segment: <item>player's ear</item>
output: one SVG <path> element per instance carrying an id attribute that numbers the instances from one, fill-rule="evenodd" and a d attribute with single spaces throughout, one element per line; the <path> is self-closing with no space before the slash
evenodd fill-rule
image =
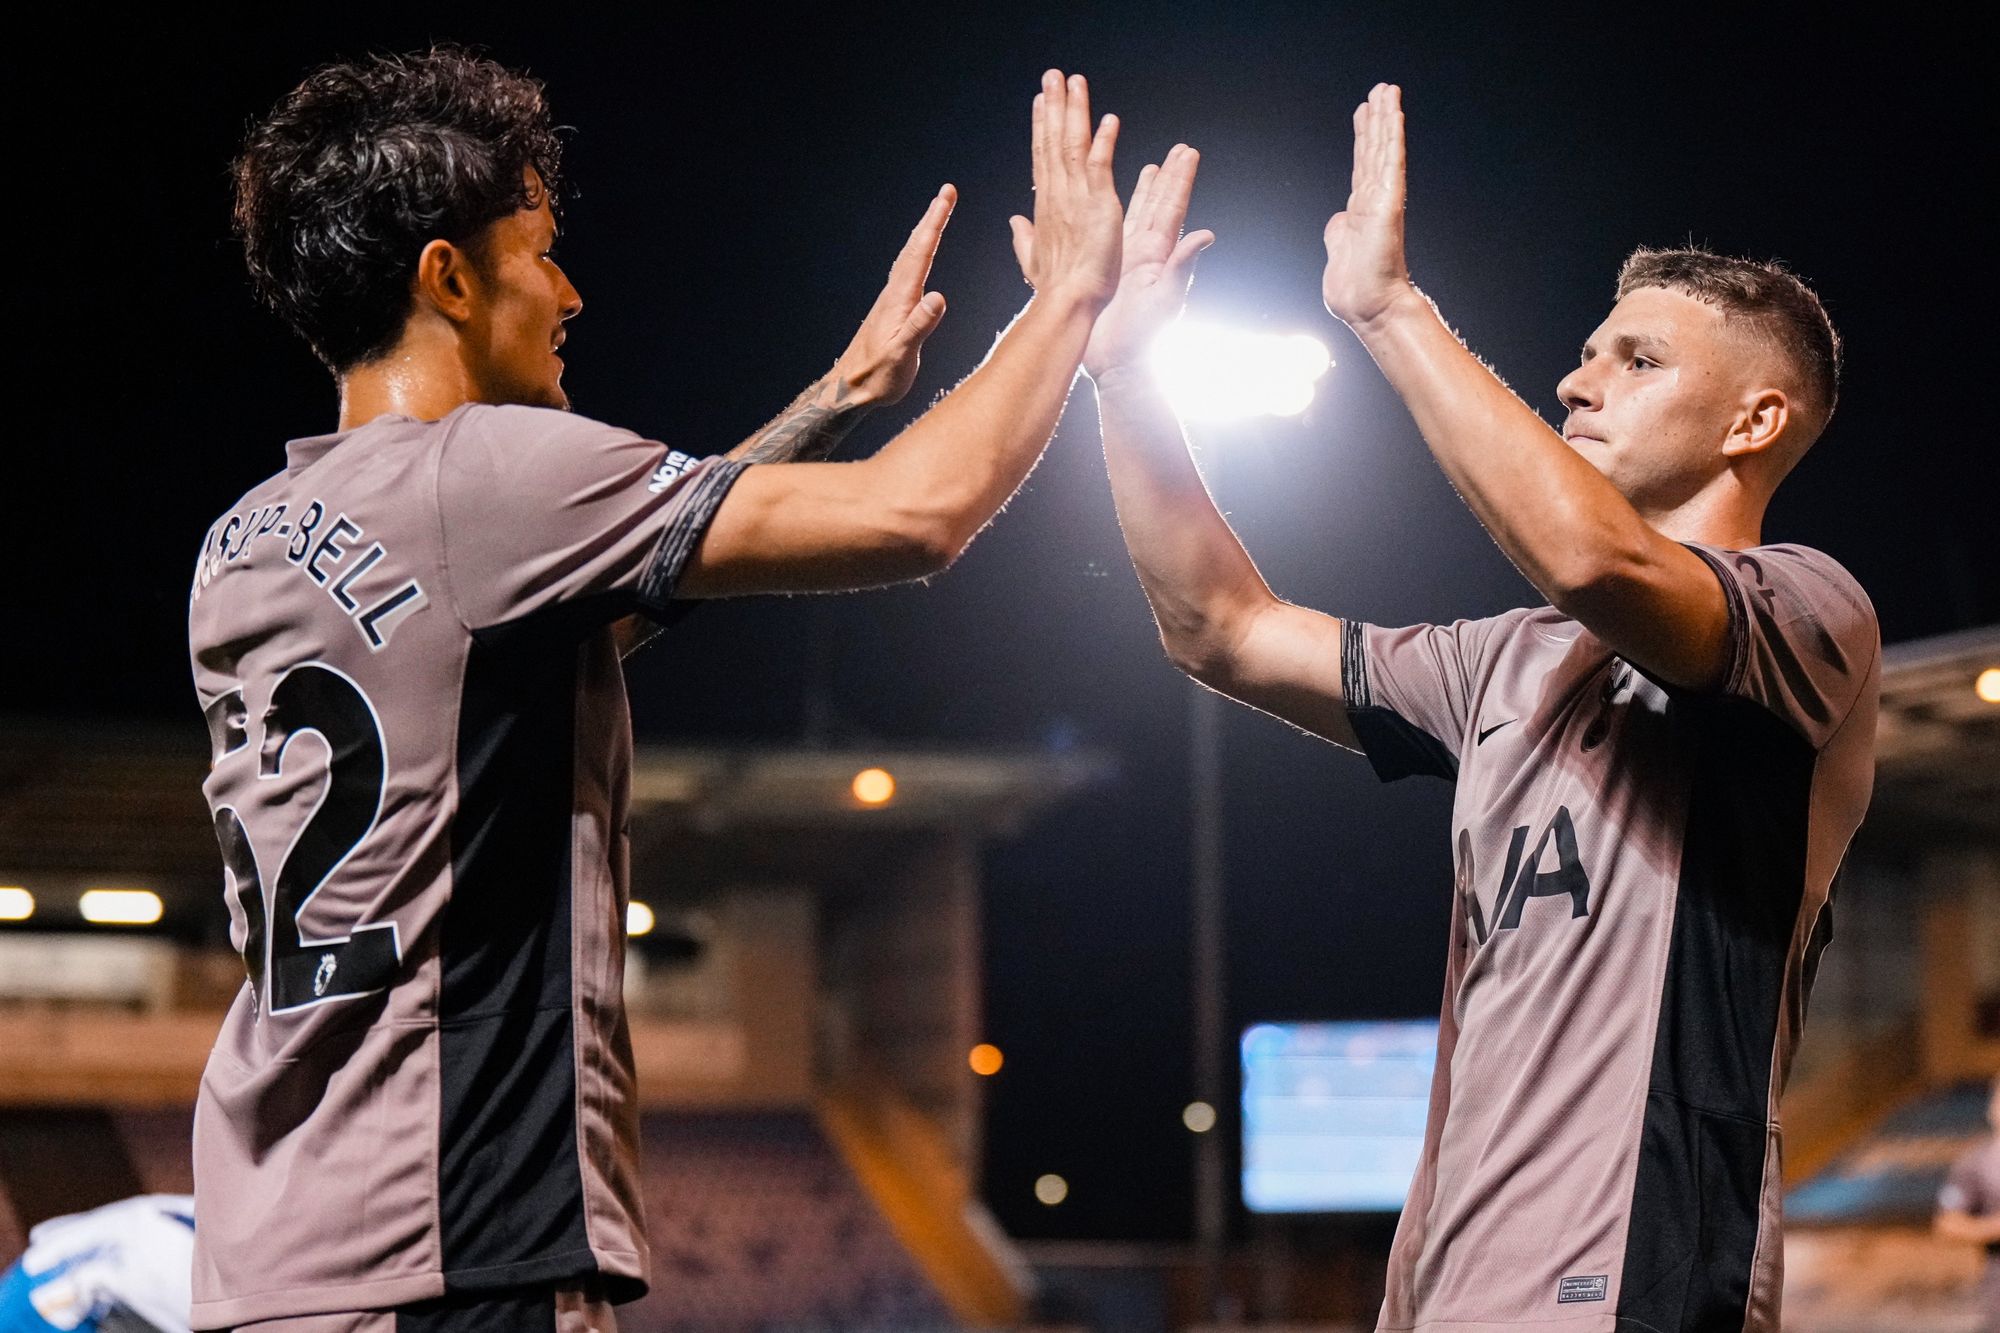
<path id="1" fill-rule="evenodd" d="M 1780 439 L 1791 419 L 1789 401 L 1782 389 L 1760 388 L 1746 392 L 1723 445 L 1723 454 L 1732 460 L 1764 452 Z"/>
<path id="2" fill-rule="evenodd" d="M 477 284 L 477 277 L 469 250 L 442 239 L 434 239 L 427 243 L 420 254 L 413 283 L 415 298 L 453 323 L 463 323 L 471 319 Z"/>

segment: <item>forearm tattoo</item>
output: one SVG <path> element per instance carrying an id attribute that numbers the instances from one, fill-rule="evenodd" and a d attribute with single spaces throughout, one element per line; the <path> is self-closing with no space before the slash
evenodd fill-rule
<path id="1" fill-rule="evenodd" d="M 816 401 L 828 386 L 828 377 L 814 383 L 764 429 L 729 455 L 742 463 L 816 461 L 828 457 L 867 412 L 867 405 L 851 401 L 852 390 L 845 380 L 832 380 L 832 403 L 824 406 Z"/>

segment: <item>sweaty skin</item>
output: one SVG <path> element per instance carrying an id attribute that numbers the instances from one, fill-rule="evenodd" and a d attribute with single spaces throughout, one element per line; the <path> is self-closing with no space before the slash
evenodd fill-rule
<path id="1" fill-rule="evenodd" d="M 1358 112 L 1351 197 L 1326 228 L 1325 302 L 1360 337 L 1409 408 L 1439 465 L 1507 555 L 1553 603 L 1474 620 L 1391 628 L 1341 620 L 1280 600 L 1264 582 L 1206 493 L 1174 414 L 1138 356 L 1179 310 L 1202 233 L 1178 240 L 1196 162 L 1177 148 L 1129 209 L 1125 277 L 1087 349 L 1119 520 L 1170 658 L 1204 684 L 1364 754 L 1382 781 L 1423 775 L 1451 782 L 1454 878 L 1444 1001 L 1425 1142 L 1390 1258 L 1380 1329 L 1779 1328 L 1777 1109 L 1837 868 L 1868 804 L 1879 693 L 1879 627 L 1863 590 L 1824 553 L 1758 541 L 1765 501 L 1824 421 L 1797 371 L 1706 304 L 1660 288 L 1630 290 L 1591 337 L 1559 391 L 1569 418 L 1559 436 L 1469 353 L 1410 282 L 1403 261 L 1403 125 L 1395 89 L 1379 85 Z"/>
<path id="2" fill-rule="evenodd" d="M 468 241 L 427 244 L 410 288 L 410 313 L 392 351 L 341 380 L 342 431 L 290 441 L 283 465 L 209 524 L 189 589 L 189 660 L 213 750 L 204 788 L 225 866 L 232 935 L 246 972 L 202 1079 L 194 1167 L 204 1212 L 192 1273 L 195 1323 L 224 1328 L 401 1307 L 452 1290 L 542 1293 L 587 1284 L 592 1300 L 636 1298 L 647 1277 L 632 1062 L 621 997 L 633 733 L 610 621 L 627 608 L 670 620 L 686 596 L 857 587 L 932 574 L 948 566 L 1032 469 L 1054 429 L 1094 321 L 1117 285 L 1123 212 L 1112 181 L 1116 120 L 1092 126 L 1084 80 L 1048 72 L 1032 118 L 1038 291 L 979 369 L 875 456 L 855 463 L 791 462 L 827 424 L 820 411 L 908 390 L 917 346 L 942 310 L 921 288 L 952 193 L 935 198 L 875 310 L 823 389 L 730 457 L 699 457 L 562 409 L 562 329 L 581 301 L 549 254 L 555 220 L 540 196 Z M 367 1214 L 370 1228 L 328 1228 L 323 1218 Z"/>
<path id="3" fill-rule="evenodd" d="M 1811 413 L 1795 406 L 1776 356 L 1728 326 L 1719 310 L 1676 292 L 1642 287 L 1622 299 L 1586 343 L 1580 366 L 1557 387 L 1570 416 L 1559 436 L 1469 352 L 1410 281 L 1403 257 L 1404 143 L 1399 90 L 1379 84 L 1356 113 L 1354 166 L 1348 205 L 1328 222 L 1322 291 L 1329 310 L 1354 330 L 1409 408 L 1441 468 L 1506 554 L 1541 592 L 1628 661 L 1675 685 L 1712 685 L 1723 669 L 1728 605 L 1713 573 L 1682 541 L 1736 548 L 1757 545 L 1768 498 L 1818 427 Z M 1084 365 L 1097 384 L 1106 453 L 1122 527 L 1171 659 L 1203 683 L 1333 741 L 1357 747 L 1342 701 L 1339 619 L 1280 600 L 1263 581 L 1207 495 L 1175 417 L 1137 355 L 1178 314 L 1205 231 L 1179 240 L 1197 160 L 1180 148 L 1159 171 L 1152 200 L 1135 193 L 1127 247 L 1127 283 L 1100 320 Z M 1167 282 L 1140 276 L 1134 256 L 1166 254 Z"/>
<path id="4" fill-rule="evenodd" d="M 681 580 L 678 594 L 688 598 L 849 589 L 929 576 L 949 567 L 1031 471 L 1057 422 L 1094 320 L 1117 288 L 1123 214 L 1111 176 L 1119 121 L 1106 115 L 1093 133 L 1086 80 L 1050 69 L 1033 104 L 1031 138 L 1037 244 L 1036 294 L 980 367 L 876 456 L 853 463 L 793 462 L 845 426 L 852 409 L 906 393 L 915 373 L 918 350 L 943 313 L 943 299 L 922 286 L 956 193 L 947 185 L 929 206 L 861 331 L 830 375 L 734 453 L 742 461 L 786 463 L 749 468 L 721 502 Z M 567 407 L 561 384 L 563 324 L 581 309 L 581 299 L 550 253 L 557 227 L 539 180 L 527 174 L 532 205 L 490 225 L 471 246 L 434 239 L 420 255 L 406 332 L 392 352 L 345 375 L 340 384 L 343 428 L 389 413 L 434 421 L 467 401 Z"/>

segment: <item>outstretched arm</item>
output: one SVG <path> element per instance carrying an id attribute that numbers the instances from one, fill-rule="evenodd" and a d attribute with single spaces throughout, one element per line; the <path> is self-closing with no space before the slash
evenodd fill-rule
<path id="1" fill-rule="evenodd" d="M 1059 418 L 1093 320 L 1112 294 L 1118 275 L 1122 213 L 1110 174 L 1118 122 L 1108 115 L 1092 135 L 1086 81 L 1049 71 L 1033 111 L 1033 147 L 1038 292 L 979 369 L 875 456 L 857 463 L 772 463 L 747 469 L 722 503 L 679 582 L 679 596 L 700 597 L 847 589 L 923 577 L 945 569 L 1014 492 L 1039 458 Z"/>
<path id="2" fill-rule="evenodd" d="M 1702 559 L 1652 528 L 1603 475 L 1569 446 L 1472 355 L 1411 283 L 1404 260 L 1405 145 L 1399 89 L 1378 84 L 1356 113 L 1353 175 L 1347 207 L 1328 222 L 1323 293 L 1328 309 L 1356 333 L 1406 404 L 1447 477 L 1514 564 L 1558 609 L 1575 618 L 1627 660 L 1661 679 L 1686 687 L 1712 686 L 1724 671 L 1728 617 L 1724 591 Z"/>
<path id="3" fill-rule="evenodd" d="M 1180 236 L 1200 158 L 1192 148 L 1176 145 L 1159 168 L 1146 167 L 1128 210 L 1123 277 L 1117 294 L 1093 332 L 1084 365 L 1096 384 L 1107 464 L 1120 524 L 1169 657 L 1195 680 L 1345 746 L 1358 746 L 1345 712 L 1341 688 L 1339 620 L 1283 601 L 1271 592 L 1207 492 L 1173 411 L 1141 360 L 1153 338 L 1180 314 L 1196 258 L 1215 238 L 1207 230 Z"/>
<path id="4" fill-rule="evenodd" d="M 855 336 L 829 373 L 810 386 L 764 428 L 729 452 L 728 458 L 747 463 L 817 461 L 828 457 L 859 421 L 875 407 L 900 402 L 918 375 L 922 345 L 941 322 L 947 306 L 942 294 L 924 288 L 944 229 L 956 200 L 956 191 L 947 184 L 931 202 L 893 264 L 886 283 Z"/>
<path id="5" fill-rule="evenodd" d="M 947 306 L 943 294 L 924 290 L 932 261 L 956 200 L 956 191 L 947 184 L 933 199 L 892 266 L 888 280 L 847 349 L 827 374 L 812 384 L 770 422 L 726 455 L 741 463 L 816 461 L 828 458 L 865 415 L 875 407 L 900 401 L 907 394 L 919 369 L 922 344 L 940 324 Z M 618 654 L 628 655 L 660 633 L 659 624 L 635 614 L 614 625 Z"/>

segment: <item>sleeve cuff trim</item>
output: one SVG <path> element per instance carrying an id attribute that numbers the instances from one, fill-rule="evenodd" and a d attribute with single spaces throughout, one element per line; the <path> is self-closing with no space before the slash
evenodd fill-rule
<path id="1" fill-rule="evenodd" d="M 638 591 L 641 604 L 654 613 L 665 613 L 673 599 L 679 577 L 721 504 L 747 465 L 729 459 L 717 459 L 690 483 L 690 491 L 659 539 L 641 578 Z"/>

